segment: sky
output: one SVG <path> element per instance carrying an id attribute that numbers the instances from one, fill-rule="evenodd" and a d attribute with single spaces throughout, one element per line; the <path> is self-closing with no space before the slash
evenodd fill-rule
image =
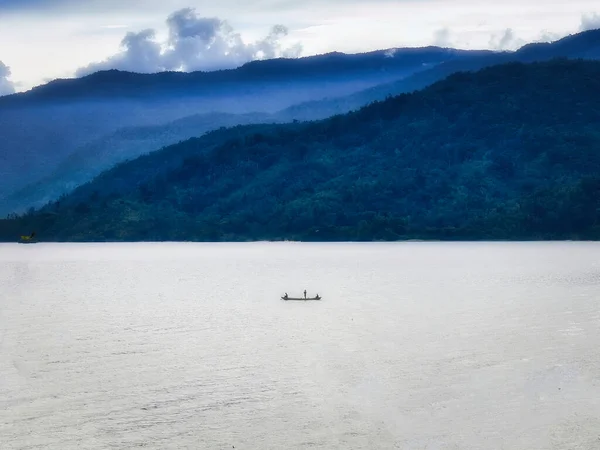
<path id="1" fill-rule="evenodd" d="M 600 28 L 600 7 L 596 0 L 302 0 L 38 0 L 0 0 L 0 95 L 26 90 L 54 79 L 81 76 L 98 70 L 113 68 L 141 72 L 209 70 L 236 67 L 250 60 L 283 56 L 292 57 L 313 55 L 333 51 L 352 53 L 388 48 L 433 45 L 469 49 L 495 49 L 514 50 L 528 42 L 550 41 L 587 29 Z"/>

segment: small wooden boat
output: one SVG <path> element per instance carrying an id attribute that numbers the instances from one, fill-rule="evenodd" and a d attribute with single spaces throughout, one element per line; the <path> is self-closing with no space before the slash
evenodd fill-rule
<path id="1" fill-rule="evenodd" d="M 34 237 L 36 236 L 35 232 L 32 232 L 29 236 L 25 235 L 21 235 L 20 238 L 19 243 L 28 244 L 36 243 L 38 242 L 36 238 Z"/>
<path id="2" fill-rule="evenodd" d="M 303 301 L 316 300 L 320 300 L 323 298 L 318 295 L 318 294 L 314 297 L 310 298 L 297 298 L 286 296 L 282 296 L 281 298 L 282 300 Z"/>

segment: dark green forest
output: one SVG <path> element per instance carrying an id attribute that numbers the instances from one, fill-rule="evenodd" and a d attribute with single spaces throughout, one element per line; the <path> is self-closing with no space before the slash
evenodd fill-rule
<path id="1" fill-rule="evenodd" d="M 421 91 L 376 102 L 354 112 L 314 122 L 241 126 L 221 129 L 120 164 L 62 198 L 36 210 L 0 221 L 0 240 L 15 241 L 19 236 L 35 230 L 40 241 L 107 241 L 168 240 L 223 241 L 258 240 L 390 240 L 413 239 L 472 240 L 600 239 L 600 62 L 576 60 L 555 60 L 541 63 L 511 63 L 453 75 Z"/>

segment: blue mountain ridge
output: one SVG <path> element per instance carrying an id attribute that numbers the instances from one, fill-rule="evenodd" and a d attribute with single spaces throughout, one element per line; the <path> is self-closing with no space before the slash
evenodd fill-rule
<path id="1" fill-rule="evenodd" d="M 59 80 L 25 93 L 13 95 L 9 105 L 33 103 L 42 110 L 51 98 L 59 98 L 63 109 L 70 113 L 67 101 L 88 101 L 103 92 L 115 102 L 141 95 L 135 109 L 158 122 L 147 121 L 140 124 L 114 123 L 100 132 L 79 126 L 80 136 L 68 128 L 41 142 L 69 149 L 50 162 L 43 158 L 45 168 L 51 169 L 0 194 L 0 213 L 19 211 L 31 206 L 39 206 L 67 192 L 116 163 L 222 126 L 251 123 L 320 119 L 347 112 L 388 96 L 421 89 L 456 72 L 477 70 L 481 68 L 512 61 L 541 61 L 558 57 L 596 59 L 600 53 L 600 30 L 592 30 L 565 37 L 555 42 L 528 44 L 513 52 L 467 51 L 429 47 L 418 49 L 391 49 L 353 55 L 334 53 L 297 59 L 277 59 L 247 63 L 238 69 L 214 72 L 142 74 L 114 71 L 99 72 L 77 80 Z M 375 85 L 347 95 L 302 102 L 274 111 L 260 111 L 255 101 L 251 110 L 231 112 L 236 106 L 221 108 L 221 113 L 202 112 L 189 115 L 184 128 L 178 125 L 186 114 L 181 102 L 197 95 L 204 87 L 186 94 L 182 86 L 208 84 L 241 86 L 230 80 L 261 80 L 263 89 L 282 80 L 288 80 L 280 92 L 288 93 L 316 74 L 321 74 L 323 78 L 313 79 L 313 85 L 323 86 L 335 76 L 338 87 L 354 75 L 376 78 L 382 74 Z M 85 111 L 83 117 L 97 113 L 96 120 L 90 117 L 88 123 L 110 116 L 113 109 L 111 103 L 102 102 Z M 157 119 L 162 108 L 180 111 L 178 115 Z M 390 83 L 383 80 L 391 72 L 396 79 Z M 170 89 L 177 94 L 171 98 L 162 94 Z M 2 98 L 0 98 L 0 119 L 3 113 Z M 135 94 L 127 93 L 132 86 L 137 90 Z M 225 75 L 225 82 L 216 75 Z M 322 91 L 314 97 L 325 96 Z"/>

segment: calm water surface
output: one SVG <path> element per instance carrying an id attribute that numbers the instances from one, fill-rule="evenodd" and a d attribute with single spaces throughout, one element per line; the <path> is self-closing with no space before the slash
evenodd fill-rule
<path id="1" fill-rule="evenodd" d="M 0 245 L 0 449 L 232 449 L 443 449 L 492 450 L 600 449 L 600 244 L 566 242 L 562 243 L 434 243 L 344 244 L 259 243 L 239 244 L 72 244 Z M 284 291 L 297 296 L 304 290 L 324 296 L 322 302 L 284 302 L 278 298 Z"/>

